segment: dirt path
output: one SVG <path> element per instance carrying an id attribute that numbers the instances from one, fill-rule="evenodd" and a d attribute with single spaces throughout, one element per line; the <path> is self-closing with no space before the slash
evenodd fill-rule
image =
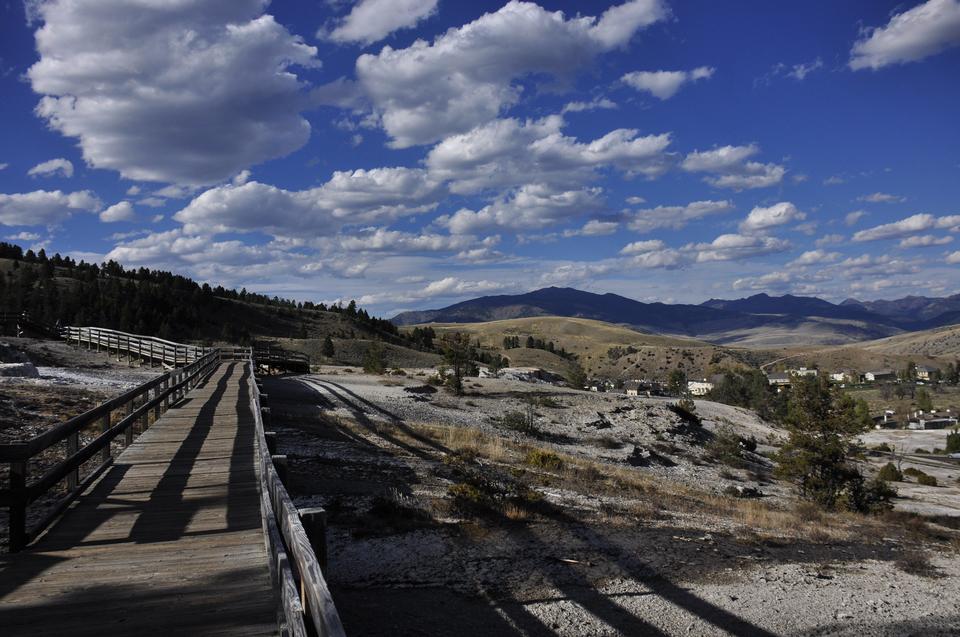
<path id="1" fill-rule="evenodd" d="M 519 475 L 543 497 L 541 503 L 527 511 L 465 516 L 452 505 L 450 487 L 462 479 L 457 453 L 413 423 L 402 420 L 389 401 L 373 400 L 359 392 L 367 379 L 312 377 L 265 380 L 281 452 L 290 458 L 289 488 L 300 506 L 319 505 L 329 510 L 330 584 L 349 635 L 794 635 L 815 634 L 848 635 L 955 634 L 960 628 L 955 602 L 960 595 L 960 567 L 956 558 L 920 555 L 902 540 L 866 541 L 861 536 L 782 540 L 749 532 L 739 525 L 624 494 L 591 492 L 506 462 L 478 461 L 491 480 L 507 483 Z"/>

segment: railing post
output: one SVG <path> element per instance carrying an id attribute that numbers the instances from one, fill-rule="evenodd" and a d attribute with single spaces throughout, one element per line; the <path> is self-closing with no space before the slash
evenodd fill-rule
<path id="1" fill-rule="evenodd" d="M 134 427 L 137 423 L 130 423 L 124 432 L 124 448 L 128 447 L 133 443 Z M 132 414 L 136 407 L 136 398 L 134 398 L 125 405 L 124 414 L 124 418 L 128 417 Z"/>
<path id="2" fill-rule="evenodd" d="M 10 488 L 15 500 L 9 509 L 9 551 L 14 552 L 19 551 L 26 546 L 26 488 L 27 462 L 12 462 L 10 466 L 9 480 Z"/>
<path id="3" fill-rule="evenodd" d="M 288 473 L 288 459 L 286 455 L 270 455 L 277 473 L 282 483 L 286 484 Z"/>
<path id="4" fill-rule="evenodd" d="M 326 541 L 327 515 L 325 509 L 318 507 L 308 507 L 297 510 L 302 524 L 319 563 L 322 572 L 326 575 L 327 569 L 327 552 Z"/>
<path id="5" fill-rule="evenodd" d="M 272 456 L 276 454 L 277 444 L 277 439 L 275 431 L 265 431 L 264 435 L 268 452 Z"/>
<path id="6" fill-rule="evenodd" d="M 153 407 L 154 423 L 156 423 L 160 419 L 162 412 L 162 400 Z M 161 395 L 162 389 L 162 385 L 159 385 L 154 388 L 153 393 L 153 398 L 157 400 L 157 397 Z"/>
<path id="7" fill-rule="evenodd" d="M 110 429 L 111 420 L 111 416 L 109 412 L 101 418 L 101 432 L 105 432 Z M 106 462 L 110 460 L 111 454 L 110 443 L 108 442 L 106 446 L 101 451 L 101 461 Z"/>
<path id="8" fill-rule="evenodd" d="M 67 437 L 67 456 L 68 458 L 76 454 L 79 450 L 79 432 L 74 432 Z M 70 472 L 67 476 L 67 486 L 68 492 L 71 492 L 77 488 L 79 484 L 79 467 Z"/>

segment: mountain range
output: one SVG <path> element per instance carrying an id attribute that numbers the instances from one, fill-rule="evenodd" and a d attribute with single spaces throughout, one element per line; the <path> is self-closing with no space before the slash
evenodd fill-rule
<path id="1" fill-rule="evenodd" d="M 541 316 L 555 316 L 588 318 L 631 327 L 637 330 L 694 337 L 717 343 L 772 346 L 807 344 L 842 344 L 960 323 L 960 295 L 942 298 L 912 297 L 890 301 L 860 301 L 850 298 L 838 304 L 814 297 L 757 295 L 735 300 L 711 299 L 700 304 L 645 303 L 612 293 L 598 294 L 570 288 L 549 287 L 522 294 L 485 296 L 433 310 L 404 312 L 391 319 L 397 326 L 427 323 L 470 323 Z"/>

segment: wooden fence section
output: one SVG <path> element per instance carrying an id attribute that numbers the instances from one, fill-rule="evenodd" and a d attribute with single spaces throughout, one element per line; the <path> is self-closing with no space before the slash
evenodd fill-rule
<path id="1" fill-rule="evenodd" d="M 310 373 L 310 357 L 306 354 L 285 349 L 280 347 L 267 345 L 268 346 L 257 345 L 252 350 L 254 360 L 257 366 L 265 370 L 275 370 L 283 372 Z"/>
<path id="2" fill-rule="evenodd" d="M 114 353 L 119 361 L 125 356 L 131 363 L 134 356 L 143 363 L 177 367 L 191 363 L 212 350 L 198 346 L 178 343 L 153 337 L 130 334 L 110 329 L 91 327 L 71 327 L 64 327 L 61 334 L 67 342 L 99 351 Z"/>
<path id="3" fill-rule="evenodd" d="M 24 551 L 0 560 L 0 628 L 32 634 L 139 634 L 161 630 L 175 634 L 224 635 L 267 634 L 341 636 L 344 632 L 323 575 L 325 548 L 325 513 L 320 509 L 298 510 L 282 484 L 286 457 L 273 455 L 274 435 L 263 426 L 270 413 L 255 381 L 257 366 L 249 347 L 211 350 L 95 328 L 67 328 L 64 332 L 76 342 L 123 356 L 169 364 L 193 357 L 192 361 L 21 444 L 0 445 L 0 462 L 10 463 L 10 487 L 0 491 L 0 505 L 11 508 L 11 549 Z M 36 526 L 26 528 L 26 506 L 65 480 L 68 492 Z M 31 457 L 66 441 L 67 456 L 30 483 L 26 468 Z M 115 459 L 110 456 L 112 441 L 124 433 L 124 451 Z M 99 464 L 81 482 L 79 468 L 91 459 Z M 81 446 L 80 432 L 96 424 L 97 435 Z M 144 431 L 151 414 L 157 422 Z M 264 607 L 272 609 L 265 624 Z M 135 428 L 143 433 L 134 441 Z"/>
<path id="4" fill-rule="evenodd" d="M 9 487 L 0 490 L 0 507 L 9 507 L 9 544 L 11 552 L 19 551 L 42 531 L 94 480 L 113 462 L 111 451 L 113 441 L 122 434 L 124 447 L 132 444 L 136 427 L 141 432 L 147 428 L 151 414 L 156 421 L 162 412 L 205 378 L 218 363 L 218 353 L 210 352 L 186 366 L 161 375 L 84 413 L 51 428 L 41 434 L 23 442 L 0 445 L 0 462 L 9 464 Z M 66 492 L 32 529 L 27 527 L 27 508 L 66 480 Z M 45 469 L 42 475 L 31 481 L 29 467 L 32 459 L 48 451 L 59 443 L 66 443 L 64 457 Z M 100 462 L 81 480 L 80 467 L 92 459 Z M 81 435 L 84 431 L 90 439 L 81 445 Z"/>

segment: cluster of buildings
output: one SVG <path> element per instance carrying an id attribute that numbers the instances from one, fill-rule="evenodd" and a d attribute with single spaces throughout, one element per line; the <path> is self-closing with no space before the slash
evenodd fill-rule
<path id="1" fill-rule="evenodd" d="M 646 380 L 630 380 L 623 383 L 623 389 L 628 396 L 653 396 L 664 395 L 668 392 L 666 384 L 658 381 Z M 687 382 L 687 392 L 693 396 L 704 396 L 710 392 L 714 387 L 718 379 L 713 379 L 709 380 L 705 378 L 701 380 L 691 380 Z"/>
<path id="2" fill-rule="evenodd" d="M 875 429 L 888 429 L 904 427 L 911 430 L 923 430 L 955 428 L 958 424 L 958 418 L 950 409 L 940 410 L 918 410 L 908 413 L 905 423 L 898 420 L 896 412 L 891 409 L 887 409 L 880 415 L 873 417 Z"/>
<path id="3" fill-rule="evenodd" d="M 829 373 L 829 381 L 839 383 L 867 383 L 892 382 L 898 380 L 898 371 L 888 368 L 880 368 L 859 373 L 851 370 L 839 370 Z M 789 369 L 783 372 L 772 372 L 767 374 L 768 382 L 779 389 L 790 386 L 796 377 L 818 376 L 819 370 L 815 368 L 800 367 L 796 369 Z M 938 368 L 920 365 L 914 367 L 914 380 L 928 382 L 934 379 L 940 371 Z"/>

